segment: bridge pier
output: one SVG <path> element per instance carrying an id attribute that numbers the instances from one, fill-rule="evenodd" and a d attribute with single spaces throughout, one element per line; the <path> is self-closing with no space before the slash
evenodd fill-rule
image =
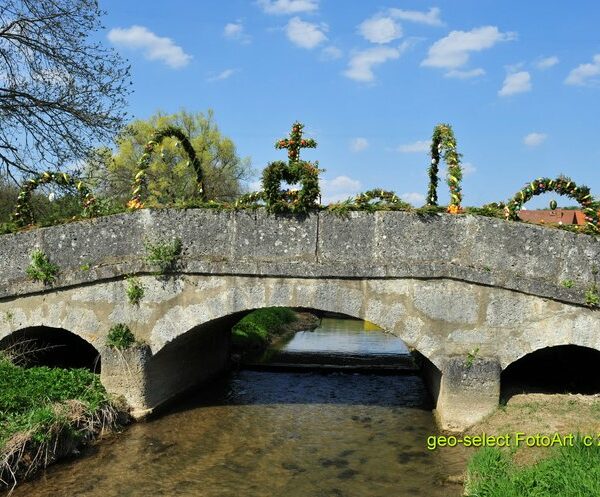
<path id="1" fill-rule="evenodd" d="M 496 358 L 476 358 L 470 359 L 463 356 L 453 356 L 446 358 L 443 362 L 441 377 L 437 386 L 437 398 L 435 412 L 436 419 L 441 429 L 456 432 L 462 431 L 478 422 L 486 416 L 496 410 L 499 404 L 501 366 Z"/>

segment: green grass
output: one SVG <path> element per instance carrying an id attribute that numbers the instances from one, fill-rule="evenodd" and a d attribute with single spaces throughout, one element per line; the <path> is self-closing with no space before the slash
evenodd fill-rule
<path id="1" fill-rule="evenodd" d="M 111 327 L 108 333 L 106 342 L 107 346 L 118 349 L 123 350 L 130 348 L 134 344 L 136 340 L 134 335 L 126 324 L 120 323 Z"/>
<path id="2" fill-rule="evenodd" d="M 129 303 L 133 305 L 139 305 L 144 295 L 144 289 L 138 279 L 131 277 L 127 277 L 127 287 L 126 292 Z"/>
<path id="3" fill-rule="evenodd" d="M 240 320 L 232 329 L 232 343 L 235 348 L 246 350 L 260 350 L 267 346 L 272 337 L 276 335 L 282 328 L 286 324 L 296 320 L 295 314 L 291 309 L 283 307 L 270 307 L 256 310 L 252 312 Z"/>
<path id="4" fill-rule="evenodd" d="M 44 252 L 36 248 L 31 254 L 31 261 L 26 270 L 26 274 L 34 281 L 40 281 L 45 284 L 49 284 L 55 281 L 57 275 L 59 270 L 58 266 L 50 261 Z"/>
<path id="5" fill-rule="evenodd" d="M 596 447 L 596 438 L 591 447 L 585 447 L 577 438 L 573 447 L 554 448 L 552 456 L 528 467 L 516 467 L 507 452 L 496 448 L 484 448 L 479 450 L 470 461 L 468 468 L 469 479 L 465 495 L 473 497 L 584 497 L 600 495 L 600 447 Z"/>
<path id="6" fill-rule="evenodd" d="M 9 438 L 17 433 L 33 431 L 33 440 L 42 441 L 48 433 L 47 427 L 57 421 L 57 413 L 52 406 L 57 403 L 75 399 L 81 401 L 92 412 L 108 402 L 107 394 L 101 384 L 98 376 L 87 370 L 81 369 L 70 370 L 42 367 L 23 368 L 16 366 L 6 359 L 0 357 L 0 454 Z"/>
<path id="7" fill-rule="evenodd" d="M 157 267 L 160 274 L 164 274 L 169 271 L 173 270 L 182 252 L 182 242 L 179 238 L 175 238 L 170 241 L 154 243 L 146 243 L 145 246 L 147 254 L 146 259 L 148 263 Z"/>

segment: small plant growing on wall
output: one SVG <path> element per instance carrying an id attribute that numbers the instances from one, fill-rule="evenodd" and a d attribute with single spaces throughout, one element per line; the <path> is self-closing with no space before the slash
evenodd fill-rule
<path id="1" fill-rule="evenodd" d="M 127 325 L 122 323 L 120 323 L 111 327 L 108 333 L 106 342 L 107 346 L 113 348 L 121 350 L 129 349 L 135 342 L 135 337 Z"/>
<path id="2" fill-rule="evenodd" d="M 138 279 L 133 277 L 127 277 L 127 287 L 126 292 L 129 303 L 133 305 L 139 305 L 144 295 L 144 289 Z"/>
<path id="3" fill-rule="evenodd" d="M 59 270 L 58 266 L 50 261 L 47 256 L 43 251 L 37 249 L 32 252 L 30 257 L 31 261 L 26 270 L 26 274 L 34 281 L 40 281 L 45 284 L 50 284 L 55 281 Z"/>
<path id="4" fill-rule="evenodd" d="M 161 242 L 154 244 L 150 243 L 146 243 L 145 246 L 147 254 L 146 261 L 152 265 L 157 267 L 160 274 L 164 274 L 169 271 L 173 270 L 182 252 L 182 242 L 179 238 L 175 238 L 167 242 Z"/>
<path id="5" fill-rule="evenodd" d="M 600 306 L 600 296 L 597 285 L 593 284 L 586 290 L 585 297 L 585 303 L 590 307 L 596 308 L 596 307 Z"/>

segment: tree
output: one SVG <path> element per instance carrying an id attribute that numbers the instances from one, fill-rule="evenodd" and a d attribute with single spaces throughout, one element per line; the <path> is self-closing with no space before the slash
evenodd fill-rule
<path id="1" fill-rule="evenodd" d="M 215 200 L 231 200 L 242 192 L 242 182 L 250 178 L 252 174 L 249 158 L 242 159 L 237 155 L 235 146 L 232 140 L 222 135 L 214 121 L 214 113 L 210 110 L 205 114 L 200 112 L 194 114 L 182 110 L 175 114 L 167 115 L 158 113 L 146 120 L 137 120 L 128 125 L 117 138 L 117 151 L 113 156 L 105 149 L 98 149 L 95 158 L 88 164 L 88 175 L 93 179 L 89 182 L 98 189 L 100 194 L 125 201 L 131 197 L 131 185 L 138 169 L 138 163 L 146 145 L 153 132 L 166 126 L 174 126 L 180 128 L 189 138 L 195 150 L 204 173 L 207 198 Z M 175 203 L 176 201 L 198 199 L 196 175 L 175 139 L 165 138 L 157 149 L 148 168 L 148 197 L 143 201 L 146 205 Z"/>
<path id="2" fill-rule="evenodd" d="M 109 141 L 123 125 L 126 116 L 123 110 L 129 93 L 129 68 L 117 53 L 90 39 L 90 34 L 101 28 L 99 18 L 103 14 L 95 0 L 1 0 L 0 17 L 0 168 L 15 180 L 26 174 L 47 169 L 58 169 L 85 158 L 89 149 L 100 141 Z"/>

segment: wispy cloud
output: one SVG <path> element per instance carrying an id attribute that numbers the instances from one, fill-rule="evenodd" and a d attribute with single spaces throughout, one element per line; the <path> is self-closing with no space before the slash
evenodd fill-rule
<path id="1" fill-rule="evenodd" d="M 283 15 L 303 13 L 313 12 L 318 10 L 319 6 L 318 0 L 258 0 L 257 4 L 262 8 L 265 13 L 275 15 Z"/>
<path id="2" fill-rule="evenodd" d="M 403 193 L 399 195 L 400 198 L 406 202 L 407 202 L 414 206 L 422 206 L 425 202 L 425 195 L 421 193 L 415 192 L 406 192 L 408 193 Z"/>
<path id="3" fill-rule="evenodd" d="M 135 50 L 141 50 L 145 58 L 149 60 L 158 60 L 163 62 L 169 66 L 176 69 L 186 66 L 191 60 L 192 56 L 185 53 L 183 49 L 174 43 L 172 39 L 158 36 L 147 28 L 143 26 L 134 25 L 128 28 L 114 28 L 109 31 L 108 36 L 109 41 L 115 45 Z"/>
<path id="4" fill-rule="evenodd" d="M 501 42 L 508 41 L 516 39 L 516 34 L 509 32 L 504 33 L 499 31 L 497 27 L 493 26 L 485 26 L 468 31 L 453 31 L 445 37 L 435 42 L 429 49 L 427 58 L 421 62 L 422 66 L 436 67 L 450 69 L 456 69 L 463 66 L 468 63 L 471 53 L 488 49 Z"/>
<path id="5" fill-rule="evenodd" d="M 349 61 L 348 67 L 343 74 L 347 77 L 356 81 L 363 82 L 371 82 L 375 80 L 375 76 L 373 72 L 374 66 L 380 65 L 390 60 L 398 59 L 403 52 L 408 48 L 409 45 L 406 41 L 397 48 L 381 46 L 354 52 Z"/>
<path id="6" fill-rule="evenodd" d="M 531 132 L 523 138 L 523 142 L 526 146 L 531 147 L 536 147 L 540 145 L 547 140 L 547 134 L 535 132 Z"/>
<path id="7" fill-rule="evenodd" d="M 428 152 L 431 146 L 431 142 L 424 140 L 419 140 L 409 144 L 404 144 L 397 147 L 397 151 L 404 153 L 415 153 Z"/>
<path id="8" fill-rule="evenodd" d="M 478 68 L 470 70 L 461 70 L 455 69 L 447 72 L 443 75 L 448 78 L 459 79 L 470 79 L 482 76 L 486 74 L 485 70 L 481 68 Z"/>
<path id="9" fill-rule="evenodd" d="M 251 38 L 245 31 L 242 21 L 237 21 L 233 23 L 227 23 L 224 28 L 223 34 L 225 38 L 246 44 L 251 42 Z"/>
<path id="10" fill-rule="evenodd" d="M 236 69 L 227 69 L 214 76 L 207 78 L 208 83 L 209 82 L 213 82 L 225 80 L 229 78 L 239 71 Z"/>
<path id="11" fill-rule="evenodd" d="M 440 18 L 441 12 L 439 8 L 430 8 L 428 12 L 413 11 L 394 8 L 389 9 L 390 15 L 395 18 L 407 21 L 425 24 L 433 26 L 441 26 L 443 23 Z"/>
<path id="12" fill-rule="evenodd" d="M 390 17 L 377 16 L 364 20 L 358 27 L 359 33 L 368 41 L 379 44 L 383 44 L 388 43 L 402 36 L 402 28 Z"/>
<path id="13" fill-rule="evenodd" d="M 323 48 L 321 52 L 321 59 L 324 60 L 335 60 L 339 59 L 343 57 L 343 51 L 337 47 L 333 46 L 329 46 L 324 48 Z"/>
<path id="14" fill-rule="evenodd" d="M 340 175 L 330 180 L 325 179 L 321 180 L 322 196 L 322 203 L 326 204 L 334 202 L 342 201 L 359 193 L 361 186 L 361 182 L 344 175 Z"/>
<path id="15" fill-rule="evenodd" d="M 369 144 L 368 140 L 362 137 L 357 137 L 352 140 L 350 144 L 350 150 L 353 152 L 359 152 L 364 150 L 368 148 Z"/>
<path id="16" fill-rule="evenodd" d="M 286 34 L 289 40 L 296 45 L 302 48 L 308 49 L 312 49 L 316 47 L 327 40 L 325 33 L 328 29 L 327 25 L 321 23 L 320 25 L 303 21 L 297 17 L 293 17 L 288 23 L 285 28 Z"/>
<path id="17" fill-rule="evenodd" d="M 471 163 L 470 162 L 466 162 L 461 165 L 462 173 L 463 171 L 463 176 L 469 176 L 473 174 L 477 171 L 476 167 Z"/>
<path id="18" fill-rule="evenodd" d="M 558 64 L 559 62 L 559 58 L 555 56 L 549 56 L 551 57 L 547 57 L 539 59 L 535 62 L 535 66 L 537 69 L 544 70 L 552 67 Z"/>
<path id="19" fill-rule="evenodd" d="M 592 63 L 582 64 L 570 71 L 569 75 L 565 80 L 565 85 L 584 86 L 592 84 L 597 84 L 600 80 L 599 75 L 600 77 L 600 54 L 596 54 L 593 58 Z"/>
<path id="20" fill-rule="evenodd" d="M 520 71 L 506 76 L 502 88 L 498 92 L 498 96 L 508 96 L 531 91 L 532 87 L 530 74 L 526 71 Z"/>

